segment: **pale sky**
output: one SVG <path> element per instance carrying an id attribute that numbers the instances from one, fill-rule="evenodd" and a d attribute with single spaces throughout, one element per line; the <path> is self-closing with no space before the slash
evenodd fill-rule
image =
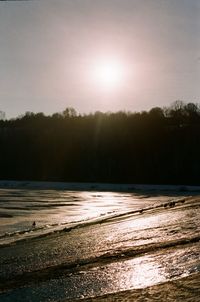
<path id="1" fill-rule="evenodd" d="M 146 110 L 156 106 L 166 106 L 176 100 L 200 102 L 200 0 L 53 0 L 35 0 L 31 1 L 0 1 L 0 110 L 5 111 L 7 117 L 15 117 L 27 111 L 50 113 L 63 111 L 67 107 L 74 107 L 78 112 L 85 113 L 97 111 L 111 111 L 126 110 L 137 111 Z M 119 67 L 116 74 L 120 73 L 118 81 L 110 87 L 106 87 L 96 76 L 95 71 L 105 62 L 112 65 L 113 60 Z"/>

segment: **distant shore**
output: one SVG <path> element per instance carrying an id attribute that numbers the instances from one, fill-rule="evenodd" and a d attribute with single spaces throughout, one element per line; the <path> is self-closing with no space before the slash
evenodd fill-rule
<path id="1" fill-rule="evenodd" d="M 163 185 L 141 184 L 122 184 L 100 183 L 91 183 L 69 182 L 59 182 L 37 181 L 26 181 L 4 180 L 0 180 L 0 189 L 5 188 L 4 189 L 8 188 L 19 189 L 38 189 L 43 190 L 41 189 L 50 190 L 64 190 L 87 191 L 117 191 L 121 192 L 148 191 L 163 191 L 168 192 L 166 191 L 190 192 L 200 192 L 200 186 L 182 185 Z"/>

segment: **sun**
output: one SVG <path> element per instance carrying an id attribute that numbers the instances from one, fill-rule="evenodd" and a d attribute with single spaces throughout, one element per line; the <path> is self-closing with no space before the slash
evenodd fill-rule
<path id="1" fill-rule="evenodd" d="M 103 60 L 97 60 L 94 64 L 92 71 L 92 76 L 94 81 L 99 88 L 109 90 L 116 88 L 123 83 L 123 68 L 120 62 L 110 59 L 105 59 Z"/>

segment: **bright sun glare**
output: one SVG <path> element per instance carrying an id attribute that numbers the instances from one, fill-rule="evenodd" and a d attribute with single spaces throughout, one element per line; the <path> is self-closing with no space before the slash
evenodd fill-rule
<path id="1" fill-rule="evenodd" d="M 122 84 L 123 78 L 123 69 L 120 63 L 116 61 L 112 60 L 107 60 L 103 61 L 100 61 L 95 64 L 94 65 L 93 72 L 93 76 L 94 80 L 99 87 L 103 89 L 112 89 Z"/>

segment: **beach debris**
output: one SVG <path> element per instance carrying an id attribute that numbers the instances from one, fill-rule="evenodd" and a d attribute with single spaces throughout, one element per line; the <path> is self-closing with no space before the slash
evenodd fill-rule
<path id="1" fill-rule="evenodd" d="M 184 198 L 182 199 L 180 199 L 175 201 L 171 201 L 163 204 L 164 208 L 171 207 L 169 208 L 174 207 L 178 204 L 183 203 L 181 204 L 185 203 L 186 199 Z"/>
<path id="2" fill-rule="evenodd" d="M 166 208 L 169 206 L 170 207 L 175 207 L 176 203 L 175 201 L 171 201 L 171 202 L 166 203 L 163 205 L 165 209 Z"/>
<path id="3" fill-rule="evenodd" d="M 173 201 L 169 203 L 170 208 L 171 207 L 173 207 L 177 204 Z"/>

